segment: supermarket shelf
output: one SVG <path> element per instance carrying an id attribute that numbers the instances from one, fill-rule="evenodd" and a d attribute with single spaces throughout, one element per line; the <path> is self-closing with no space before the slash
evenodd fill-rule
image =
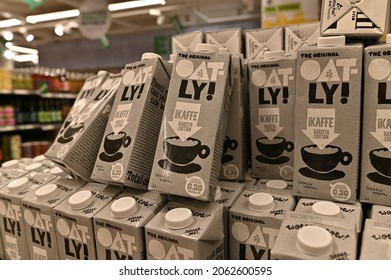
<path id="1" fill-rule="evenodd" d="M 42 98 L 64 99 L 76 99 L 77 94 L 69 93 L 48 93 L 42 94 L 37 91 L 19 89 L 9 90 L 0 89 L 0 94 L 9 95 L 19 95 L 34 96 L 38 96 Z"/>
<path id="2" fill-rule="evenodd" d="M 14 131 L 33 130 L 38 130 L 47 131 L 56 130 L 60 128 L 62 124 L 25 124 L 21 125 L 7 126 L 0 127 L 0 132 L 10 132 Z"/>

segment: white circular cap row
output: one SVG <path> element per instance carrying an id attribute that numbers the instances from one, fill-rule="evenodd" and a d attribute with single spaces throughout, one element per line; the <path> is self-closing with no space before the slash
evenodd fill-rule
<path id="1" fill-rule="evenodd" d="M 306 226 L 302 228 L 297 232 L 297 241 L 296 246 L 304 253 L 313 256 L 320 256 L 331 252 L 332 246 L 332 237 L 330 233 L 325 229 L 321 227 L 317 226 Z"/>
<path id="2" fill-rule="evenodd" d="M 132 197 L 122 197 L 113 202 L 111 206 L 112 215 L 114 218 L 121 219 L 129 216 L 136 212 L 138 208 L 136 200 Z"/>
<path id="3" fill-rule="evenodd" d="M 93 203 L 94 199 L 93 198 L 92 192 L 88 190 L 81 190 L 72 195 L 69 199 L 68 202 L 72 210 L 79 210 L 85 208 L 89 206 Z"/>
<path id="4" fill-rule="evenodd" d="M 11 160 L 4 162 L 1 166 L 4 168 L 15 168 L 19 167 L 19 160 L 13 159 L 15 160 Z"/>
<path id="5" fill-rule="evenodd" d="M 28 179 L 29 178 L 23 177 L 21 178 L 19 178 L 12 181 L 7 185 L 9 191 L 15 193 L 23 191 L 29 187 L 30 185 Z"/>
<path id="6" fill-rule="evenodd" d="M 312 211 L 316 213 L 317 214 L 324 216 L 336 217 L 340 216 L 341 211 L 339 206 L 333 202 L 329 201 L 320 201 L 318 202 L 317 202 L 312 205 Z"/>
<path id="7" fill-rule="evenodd" d="M 43 186 L 35 191 L 35 196 L 36 194 L 37 199 L 42 200 L 46 200 L 53 197 L 57 195 L 60 191 L 56 184 L 50 183 Z"/>
<path id="8" fill-rule="evenodd" d="M 182 229 L 188 227 L 193 221 L 192 211 L 191 210 L 187 208 L 180 207 L 171 210 L 166 213 L 165 217 L 165 221 L 168 228 L 173 229 Z"/>
<path id="9" fill-rule="evenodd" d="M 249 208 L 254 211 L 263 211 L 268 210 L 273 208 L 274 204 L 274 199 L 272 195 L 265 193 L 263 193 L 259 192 L 261 193 L 256 193 L 251 195 L 248 200 L 249 202 Z"/>

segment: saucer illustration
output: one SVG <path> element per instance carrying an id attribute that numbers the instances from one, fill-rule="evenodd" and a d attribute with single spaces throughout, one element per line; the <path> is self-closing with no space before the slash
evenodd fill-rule
<path id="1" fill-rule="evenodd" d="M 379 173 L 375 172 L 371 173 L 366 176 L 372 181 L 376 183 L 382 184 L 389 185 L 391 186 L 391 178 L 387 177 L 384 176 Z"/>
<path id="2" fill-rule="evenodd" d="M 164 160 L 160 160 L 158 163 L 161 168 L 177 173 L 186 174 L 197 172 L 201 170 L 201 166 L 197 164 L 193 163 L 191 163 L 187 165 L 178 165 L 173 163 L 166 159 Z"/>
<path id="3" fill-rule="evenodd" d="M 73 137 L 65 138 L 62 136 L 56 141 L 63 144 L 71 142 L 74 138 Z"/>
<path id="4" fill-rule="evenodd" d="M 283 156 L 274 159 L 263 157 L 265 156 L 260 155 L 256 157 L 256 160 L 262 163 L 277 165 L 279 165 L 287 162 L 291 159 L 289 157 Z"/>
<path id="5" fill-rule="evenodd" d="M 223 155 L 222 158 L 221 163 L 224 164 L 228 162 L 233 160 L 234 157 L 231 155 Z"/>
<path id="6" fill-rule="evenodd" d="M 124 155 L 120 152 L 118 152 L 113 155 L 108 155 L 104 152 L 103 152 L 99 155 L 99 159 L 106 162 L 113 162 L 118 160 L 122 158 L 123 156 Z"/>
<path id="7" fill-rule="evenodd" d="M 329 181 L 343 178 L 344 176 L 345 178 L 345 174 L 343 171 L 337 170 L 329 171 L 331 172 L 322 173 L 314 171 L 309 168 L 302 168 L 298 171 L 304 176 L 309 177 L 315 179 Z"/>

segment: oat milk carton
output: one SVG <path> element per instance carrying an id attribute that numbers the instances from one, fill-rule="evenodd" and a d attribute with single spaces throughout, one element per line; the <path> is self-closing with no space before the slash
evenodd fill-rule
<path id="1" fill-rule="evenodd" d="M 27 243 L 30 259 L 35 260 L 58 260 L 59 256 L 57 242 L 57 237 L 55 228 L 53 208 L 71 195 L 86 183 L 85 181 L 81 180 L 62 178 L 58 178 L 37 189 L 22 199 L 22 211 L 24 219 L 24 226 L 26 234 Z"/>
<path id="2" fill-rule="evenodd" d="M 295 101 L 296 97 L 295 88 L 296 59 L 293 57 L 286 57 L 284 51 L 276 51 L 274 52 L 265 52 L 264 58 L 259 60 L 254 60 L 249 63 L 250 97 L 251 146 L 251 158 L 253 177 L 265 179 L 279 179 L 293 181 L 294 143 L 294 117 Z"/>
<path id="3" fill-rule="evenodd" d="M 201 43 L 204 43 L 204 36 L 205 36 L 203 31 L 192 31 L 194 32 L 189 32 L 172 36 L 171 41 L 172 49 L 172 53 L 175 54 L 185 51 L 195 51 L 197 45 Z"/>
<path id="4" fill-rule="evenodd" d="M 92 171 L 97 157 L 99 148 L 107 123 L 117 89 L 121 79 L 121 73 L 104 77 L 97 78 L 105 81 L 100 83 L 94 79 L 89 86 L 96 85 L 88 90 L 82 90 L 74 106 L 76 108 L 70 111 L 70 115 L 65 121 L 63 126 L 52 145 L 46 153 L 45 156 L 68 170 L 73 174 L 86 180 L 90 180 Z M 89 80 L 85 81 L 88 85 Z"/>
<path id="5" fill-rule="evenodd" d="M 301 198 L 296 205 L 295 212 L 302 213 L 312 214 L 343 219 L 346 219 L 346 222 L 349 223 L 354 222 L 357 233 L 361 233 L 363 216 L 361 204 L 358 201 L 354 204 L 350 204 L 338 203 L 330 201 L 313 199 Z"/>
<path id="6" fill-rule="evenodd" d="M 360 251 L 360 255 L 359 260 L 391 260 L 391 244 L 390 240 L 391 232 L 391 224 L 390 220 L 387 221 L 371 219 L 365 219 L 365 225 L 362 237 Z"/>
<path id="7" fill-rule="evenodd" d="M 257 188 L 258 188 L 264 192 L 277 194 L 281 194 L 291 196 L 293 196 L 293 185 L 291 181 L 277 180 L 276 180 L 259 179 L 257 183 L 256 184 Z"/>
<path id="8" fill-rule="evenodd" d="M 265 260 L 270 259 L 270 251 L 273 247 L 276 237 L 278 236 L 283 217 L 287 211 L 295 209 L 295 202 L 292 196 L 288 196 L 277 194 L 271 194 L 262 192 L 255 186 L 247 186 L 236 201 L 229 211 L 230 249 L 230 259 L 239 260 Z"/>
<path id="9" fill-rule="evenodd" d="M 333 217 L 314 215 L 292 212 L 287 212 L 283 221 L 280 231 L 273 248 L 271 251 L 271 256 L 272 260 L 355 260 L 357 257 L 357 234 L 354 226 L 346 225 L 346 220 Z"/>
<path id="10" fill-rule="evenodd" d="M 312 46 L 317 45 L 318 38 L 320 37 L 320 22 L 313 22 L 311 23 L 299 24 L 286 26 L 284 29 L 284 48 L 285 52 L 289 55 L 296 55 L 298 49 L 304 46 Z"/>
<path id="11" fill-rule="evenodd" d="M 0 228 L 1 236 L 4 248 L 5 255 L 5 259 L 12 260 L 26 260 L 30 259 L 29 252 L 27 246 L 27 241 L 26 237 L 27 233 L 25 230 L 23 219 L 22 202 L 22 198 L 34 191 L 38 188 L 56 178 L 55 176 L 43 173 L 32 172 L 17 179 L 12 180 L 5 186 L 0 189 L 0 219 L 1 217 Z"/>
<path id="12" fill-rule="evenodd" d="M 217 184 L 217 192 L 216 190 L 214 201 L 219 204 L 223 205 L 223 213 L 224 235 L 224 259 L 228 260 L 229 258 L 229 210 L 235 202 L 240 195 L 243 190 L 245 186 L 245 183 L 241 183 L 222 181 L 218 181 Z"/>
<path id="13" fill-rule="evenodd" d="M 363 123 L 362 142 L 360 200 L 367 203 L 391 206 L 391 88 L 390 78 L 391 76 L 391 34 L 387 35 L 387 43 L 366 47 L 364 54 L 364 90 Z"/>
<path id="14" fill-rule="evenodd" d="M 95 215 L 116 197 L 119 193 L 123 191 L 123 188 L 118 186 L 110 186 L 102 184 L 89 182 L 75 193 L 54 208 L 55 223 L 59 255 L 61 260 L 96 260 L 96 249 L 94 231 L 93 216 Z"/>
<path id="15" fill-rule="evenodd" d="M 156 192 L 149 192 L 138 190 L 128 188 L 113 201 L 104 208 L 93 218 L 97 252 L 97 258 L 101 260 L 139 260 L 146 259 L 146 252 L 144 227 L 156 214 L 164 205 L 167 201 L 166 196 L 160 194 Z"/>
<path id="16" fill-rule="evenodd" d="M 357 196 L 358 177 L 359 169 L 361 101 L 362 44 L 345 45 L 345 36 L 319 37 L 318 46 L 302 48 L 298 51 L 297 60 L 296 90 L 297 96 L 295 113 L 295 149 L 294 172 L 294 195 L 306 197 L 350 203 L 355 203 Z"/>
<path id="17" fill-rule="evenodd" d="M 278 51 L 283 49 L 283 27 L 276 27 L 274 28 L 263 28 L 247 30 L 245 32 L 245 37 L 246 53 L 245 51 L 246 59 L 249 61 L 262 57 L 266 51 Z"/>
<path id="18" fill-rule="evenodd" d="M 197 52 L 179 52 L 175 61 L 161 128 L 156 150 L 150 181 L 148 189 L 181 196 L 186 196 L 201 200 L 213 200 L 220 169 L 231 94 L 230 55 L 219 54 L 216 46 L 205 44 L 198 45 Z"/>
<path id="19" fill-rule="evenodd" d="M 145 232 L 148 260 L 222 260 L 224 256 L 224 241 L 223 218 L 223 206 L 213 202 L 208 202 L 185 199 L 181 199 L 181 202 L 171 201 L 146 225 Z"/>
<path id="20" fill-rule="evenodd" d="M 369 218 L 378 221 L 391 222 L 391 207 L 387 206 L 379 205 L 372 205 Z"/>
<path id="21" fill-rule="evenodd" d="M 115 99 L 97 157 L 91 179 L 104 183 L 122 185 L 140 189 L 147 189 L 149 181 L 157 140 L 159 133 L 166 100 L 171 71 L 171 66 L 158 55 L 151 53 L 145 53 L 140 61 L 126 65 Z"/>

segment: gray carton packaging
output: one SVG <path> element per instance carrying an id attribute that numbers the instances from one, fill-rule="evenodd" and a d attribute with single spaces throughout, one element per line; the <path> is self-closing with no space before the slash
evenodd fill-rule
<path id="1" fill-rule="evenodd" d="M 391 75 L 391 45 L 389 40 L 389 43 L 367 47 L 364 53 L 364 92 L 362 144 L 361 169 L 360 200 L 367 203 L 391 206 L 391 106 L 391 92 L 390 88 L 391 84 L 390 79 Z M 390 40 L 390 34 L 386 37 Z"/>
<path id="2" fill-rule="evenodd" d="M 71 116 L 65 122 L 54 142 L 45 154 L 45 156 L 68 170 L 73 174 L 86 180 L 90 180 L 93 169 L 98 153 L 99 148 L 112 106 L 117 88 L 121 79 L 121 74 L 114 74 L 107 77 L 101 77 L 102 83 L 97 83 L 95 87 L 91 88 L 90 91 L 83 91 L 78 95 L 87 96 L 76 101 L 75 105 L 76 107 L 74 111 L 70 111 Z"/>
<path id="3" fill-rule="evenodd" d="M 223 214 L 224 236 L 224 259 L 229 259 L 229 210 L 235 202 L 245 187 L 245 183 L 230 182 L 224 181 L 218 181 L 217 184 L 218 187 L 215 196 L 214 201 L 219 204 L 223 205 Z"/>
<path id="4" fill-rule="evenodd" d="M 386 222 L 391 223 L 391 207 L 387 206 L 379 205 L 372 205 L 369 218 L 374 220 L 377 221 L 382 221 Z"/>
<path id="5" fill-rule="evenodd" d="M 303 47 L 298 51 L 297 60 L 296 90 L 295 129 L 294 181 L 293 183 L 294 195 L 305 197 L 336 201 L 348 203 L 355 203 L 357 195 L 359 168 L 361 111 L 361 90 L 362 56 L 363 48 L 361 44 L 345 45 L 343 36 L 319 38 L 319 43 L 317 47 Z"/>
<path id="6" fill-rule="evenodd" d="M 281 226 L 282 220 L 286 212 L 294 209 L 295 203 L 293 196 L 287 196 L 279 194 L 270 194 L 261 191 L 259 186 L 246 186 L 246 187 L 229 211 L 230 251 L 230 260 L 266 260 L 270 259 L 270 251 L 273 247 Z"/>
<path id="7" fill-rule="evenodd" d="M 357 233 L 360 233 L 362 228 L 363 213 L 361 204 L 357 201 L 353 204 L 338 203 L 329 201 L 313 199 L 301 198 L 296 205 L 295 212 L 311 214 L 316 215 L 321 215 L 333 217 L 341 219 L 346 219 L 346 223 L 350 224 L 353 222 L 356 229 Z"/>
<path id="8" fill-rule="evenodd" d="M 359 260 L 390 260 L 391 258 L 390 240 L 391 232 L 391 225 L 390 221 L 383 221 L 370 219 L 366 219 L 363 233 L 361 243 Z"/>
<path id="9" fill-rule="evenodd" d="M 61 260 L 96 260 L 96 251 L 94 231 L 93 216 L 99 212 L 119 194 L 123 191 L 123 187 L 113 186 L 97 183 L 89 182 L 67 199 L 63 201 L 54 208 L 55 223 L 59 255 Z"/>
<path id="10" fill-rule="evenodd" d="M 38 188 L 56 178 L 56 177 L 48 174 L 32 172 L 17 179 L 12 180 L 5 186 L 0 189 L 0 216 L 1 220 L 0 227 L 0 231 L 4 249 L 5 259 L 10 260 L 26 260 L 30 259 L 29 253 L 27 245 L 26 233 L 23 220 L 22 203 L 22 198 L 34 191 Z"/>
<path id="11" fill-rule="evenodd" d="M 223 208 L 223 206 L 214 202 L 209 202 L 186 199 L 181 199 L 181 202 L 171 201 L 146 225 L 145 232 L 148 260 L 222 260 L 224 252 Z M 171 223 L 177 219 L 180 223 Z M 177 216 L 178 212 L 180 216 Z"/>
<path id="12" fill-rule="evenodd" d="M 24 220 L 24 227 L 26 232 L 27 246 L 29 251 L 30 259 L 35 260 L 58 260 L 59 256 L 57 244 L 57 237 L 55 228 L 53 208 L 71 195 L 81 187 L 87 183 L 86 181 L 66 178 L 57 178 L 26 196 L 22 200 L 22 208 Z"/>
<path id="13" fill-rule="evenodd" d="M 227 128 L 226 129 L 223 147 L 223 154 L 221 160 L 221 164 L 219 180 L 240 181 L 244 179 L 244 178 L 247 167 L 247 137 L 245 119 L 246 101 L 245 96 L 246 92 L 246 82 L 247 78 L 245 75 L 245 71 L 242 56 L 232 55 L 231 61 L 232 65 L 233 78 L 232 97 L 229 111 Z"/>
<path id="14" fill-rule="evenodd" d="M 279 179 L 292 181 L 293 177 L 294 147 L 295 149 L 294 139 L 295 135 L 294 118 L 296 95 L 296 84 L 295 80 L 296 72 L 296 59 L 293 57 L 285 57 L 283 50 L 275 52 L 266 52 L 264 59 L 254 60 L 249 63 L 249 80 L 251 140 L 251 160 L 253 177 L 265 179 Z"/>
<path id="15" fill-rule="evenodd" d="M 145 232 L 145 226 L 167 202 L 166 196 L 155 192 L 150 192 L 132 189 L 128 188 L 109 204 L 93 217 L 94 225 L 97 254 L 97 258 L 101 260 L 139 260 L 146 259 Z"/>
<path id="16" fill-rule="evenodd" d="M 227 123 L 231 94 L 230 55 L 217 53 L 217 47 L 209 45 L 203 45 L 199 47 L 213 48 L 214 52 L 180 52 L 175 60 L 161 128 L 158 141 L 150 180 L 148 189 L 170 194 L 190 197 L 201 200 L 213 200 L 220 169 L 225 131 Z"/>
<path id="17" fill-rule="evenodd" d="M 111 184 L 123 185 L 134 188 L 147 189 L 161 123 L 166 100 L 171 71 L 171 66 L 156 56 L 146 60 L 146 53 L 142 60 L 138 62 L 127 64 L 123 72 L 121 82 L 119 86 L 105 131 L 103 135 L 98 154 L 91 177 L 95 181 Z"/>
<path id="18" fill-rule="evenodd" d="M 204 43 L 204 36 L 205 36 L 203 31 L 192 31 L 194 32 L 189 32 L 172 36 L 171 41 L 172 49 L 172 53 L 175 54 L 185 51 L 195 51 L 196 46 L 201 43 Z"/>
<path id="19" fill-rule="evenodd" d="M 245 39 L 246 53 L 245 51 L 246 58 L 249 61 L 262 57 L 266 51 L 277 51 L 283 49 L 283 27 L 276 27 L 274 28 L 261 28 L 255 29 L 245 30 Z"/>
<path id="20" fill-rule="evenodd" d="M 284 49 L 287 54 L 291 54 L 295 55 L 298 49 L 304 46 L 312 46 L 317 44 L 318 37 L 320 37 L 320 22 L 312 22 L 308 23 L 293 25 L 289 25 L 284 28 L 284 45 L 285 45 Z"/>
<path id="21" fill-rule="evenodd" d="M 350 226 L 346 226 L 346 220 L 330 217 L 293 212 L 287 212 L 281 226 L 280 232 L 277 238 L 271 253 L 272 260 L 355 260 L 357 257 L 357 234 L 354 227 Z M 313 238 L 308 244 L 308 238 Z"/>

